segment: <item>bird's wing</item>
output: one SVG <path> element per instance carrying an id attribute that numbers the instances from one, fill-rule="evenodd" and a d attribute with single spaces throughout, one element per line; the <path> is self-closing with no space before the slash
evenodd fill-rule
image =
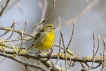
<path id="1" fill-rule="evenodd" d="M 47 32 L 40 32 L 38 33 L 37 33 L 35 38 L 34 38 L 32 46 L 33 45 L 38 45 L 42 40 L 43 39 L 47 37 L 45 37 L 47 34 Z"/>

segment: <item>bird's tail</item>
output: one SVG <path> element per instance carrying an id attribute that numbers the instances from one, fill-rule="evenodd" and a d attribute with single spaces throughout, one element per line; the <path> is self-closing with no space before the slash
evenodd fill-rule
<path id="1" fill-rule="evenodd" d="M 28 48 L 27 49 L 27 50 L 31 50 L 35 47 L 33 45 Z"/>

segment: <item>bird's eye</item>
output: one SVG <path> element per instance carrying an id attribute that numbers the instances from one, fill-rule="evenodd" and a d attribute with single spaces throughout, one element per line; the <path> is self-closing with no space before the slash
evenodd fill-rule
<path id="1" fill-rule="evenodd" d="M 50 27 L 52 26 L 48 26 L 46 27 Z"/>

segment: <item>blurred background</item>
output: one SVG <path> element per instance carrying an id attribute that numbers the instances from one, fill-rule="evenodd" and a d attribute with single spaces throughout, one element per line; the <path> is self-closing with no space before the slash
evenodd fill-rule
<path id="1" fill-rule="evenodd" d="M 97 55 L 100 55 L 100 51 L 103 51 L 103 39 L 106 38 L 106 31 L 105 33 L 106 27 L 106 0 L 56 0 L 56 5 L 54 14 L 51 17 L 46 23 L 53 23 L 56 27 L 60 21 L 59 27 L 58 25 L 57 29 L 58 28 L 55 33 L 56 35 L 56 37 L 55 44 L 59 44 L 60 34 L 60 29 L 63 33 L 65 45 L 66 47 L 68 43 L 71 36 L 72 30 L 72 25 L 75 18 L 76 20 L 74 34 L 71 45 L 70 46 L 70 50 L 72 50 L 76 56 L 77 55 L 80 53 L 81 56 L 92 56 L 93 54 L 93 32 L 97 33 L 96 34 L 96 42 L 100 34 L 101 39 L 100 40 L 100 47 L 99 51 Z M 51 0 L 10 0 L 9 4 L 4 12 L 0 18 L 0 26 L 6 27 L 10 27 L 11 25 L 14 21 L 15 18 L 16 20 L 16 29 L 19 30 L 23 30 L 24 24 L 27 19 L 26 31 L 29 32 L 33 25 L 40 22 L 43 19 L 47 17 L 51 12 L 53 8 L 53 1 Z M 24 66 L 10 59 L 2 57 L 0 57 L 0 71 L 26 71 Z M 78 64 L 73 67 L 70 68 L 70 71 L 80 71 L 82 68 L 80 64 Z M 60 66 L 61 63 L 63 67 L 65 66 L 65 62 L 61 60 L 59 60 L 57 65 Z M 44 7 L 46 3 L 46 7 L 45 12 L 42 19 L 42 10 Z M 56 53 L 58 52 L 58 48 L 54 46 L 53 49 L 55 50 L 52 52 Z M 90 71 L 100 71 L 101 67 L 98 68 L 93 70 L 93 69 Z M 14 39 L 18 37 L 17 34 L 13 34 L 15 35 L 10 39 Z M 4 3 L 7 0 L 0 0 L 0 4 Z M 27 47 L 31 45 L 31 42 L 27 42 L 28 44 L 23 45 L 26 46 L 28 46 Z M 2 37 L 2 39 L 5 39 L 10 33 L 8 33 L 8 34 Z M 16 42 L 10 44 L 14 45 L 19 44 Z M 1 31 L 0 29 L 0 33 L 2 33 L 5 31 Z M 55 64 L 55 60 L 50 60 L 53 61 Z M 68 25 L 66 25 L 66 22 L 68 22 Z M 62 26 L 62 24 L 65 24 L 65 26 Z M 96 48 L 97 46 L 97 42 L 96 43 Z M 38 30 L 33 30 L 36 31 Z"/>

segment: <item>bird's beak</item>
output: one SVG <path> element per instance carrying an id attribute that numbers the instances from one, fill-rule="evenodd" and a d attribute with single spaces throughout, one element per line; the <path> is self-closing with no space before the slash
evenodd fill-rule
<path id="1" fill-rule="evenodd" d="M 55 30 L 57 28 L 54 27 L 53 29 Z"/>

